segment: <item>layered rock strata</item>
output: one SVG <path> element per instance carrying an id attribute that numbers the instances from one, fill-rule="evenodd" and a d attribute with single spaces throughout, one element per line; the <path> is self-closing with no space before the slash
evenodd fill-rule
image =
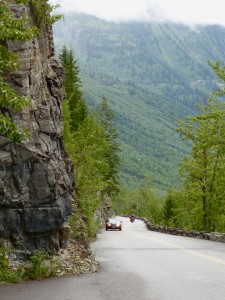
<path id="1" fill-rule="evenodd" d="M 5 112 L 22 127 L 28 129 L 31 137 L 20 144 L 13 143 L 0 134 L 0 246 L 11 247 L 25 251 L 33 251 L 34 249 L 55 251 L 61 247 L 65 247 L 68 236 L 68 228 L 66 224 L 68 217 L 71 213 L 71 199 L 74 188 L 73 175 L 73 167 L 65 151 L 62 136 L 63 123 L 62 108 L 63 93 L 62 88 L 64 73 L 63 69 L 54 58 L 53 32 L 51 27 L 44 27 L 41 34 L 34 39 L 25 43 L 17 42 L 7 42 L 8 49 L 18 54 L 20 59 L 20 70 L 6 75 L 6 79 L 16 92 L 31 99 L 30 107 L 19 113 L 9 110 Z M 18 16 L 26 10 L 32 21 L 34 15 L 29 6 L 11 6 Z"/>

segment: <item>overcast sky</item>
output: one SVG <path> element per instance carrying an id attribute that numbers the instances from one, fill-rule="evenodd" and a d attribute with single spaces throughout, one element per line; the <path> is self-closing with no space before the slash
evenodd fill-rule
<path id="1" fill-rule="evenodd" d="M 197 24 L 219 24 L 225 26 L 225 0 L 52 0 L 50 2 L 59 3 L 63 12 L 83 12 L 94 15 L 101 18 L 112 21 L 132 21 L 136 20 L 155 21 L 163 21 L 168 20 L 192 25 Z"/>

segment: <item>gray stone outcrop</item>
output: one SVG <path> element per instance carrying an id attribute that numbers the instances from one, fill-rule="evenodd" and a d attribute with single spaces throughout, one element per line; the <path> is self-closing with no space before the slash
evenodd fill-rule
<path id="1" fill-rule="evenodd" d="M 53 32 L 51 27 L 43 27 L 41 34 L 34 39 L 25 43 L 17 42 L 7 42 L 8 49 L 18 54 L 20 59 L 20 69 L 4 76 L 17 93 L 31 99 L 30 106 L 21 112 L 16 112 L 9 110 L 4 112 L 23 128 L 29 129 L 30 137 L 20 144 L 14 144 L 0 134 L 0 246 L 9 246 L 25 251 L 37 249 L 54 251 L 66 246 L 66 240 L 68 236 L 67 218 L 71 213 L 71 201 L 74 188 L 73 175 L 73 166 L 64 148 L 62 136 L 63 125 L 62 102 L 64 95 L 62 89 L 64 77 L 64 70 L 54 58 Z M 30 6 L 11 7 L 19 16 L 25 9 L 32 20 L 34 15 Z"/>

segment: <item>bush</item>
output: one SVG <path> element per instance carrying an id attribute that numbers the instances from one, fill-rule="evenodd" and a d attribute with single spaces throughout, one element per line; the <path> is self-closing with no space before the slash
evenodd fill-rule
<path id="1" fill-rule="evenodd" d="M 21 281 L 21 273 L 22 275 L 21 269 L 15 270 L 17 271 L 12 270 L 9 266 L 9 258 L 6 250 L 4 249 L 0 249 L 0 282 L 6 282 L 15 283 Z"/>
<path id="2" fill-rule="evenodd" d="M 23 278 L 27 280 L 28 279 L 33 279 L 46 278 L 54 276 L 56 272 L 57 265 L 55 261 L 49 259 L 48 255 L 40 251 L 36 251 L 32 257 L 30 258 L 31 262 L 31 264 L 25 271 L 23 275 Z"/>
<path id="3" fill-rule="evenodd" d="M 10 266 L 10 260 L 6 250 L 0 248 L 0 283 L 8 282 L 11 283 L 15 283 L 19 282 L 23 280 L 35 279 L 46 278 L 55 276 L 57 271 L 58 265 L 57 261 L 52 259 L 46 254 L 40 251 L 36 251 L 29 261 L 20 266 L 14 271 Z"/>

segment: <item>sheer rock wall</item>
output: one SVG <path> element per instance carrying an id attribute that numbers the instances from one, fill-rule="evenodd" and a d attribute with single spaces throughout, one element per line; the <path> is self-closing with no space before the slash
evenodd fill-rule
<path id="1" fill-rule="evenodd" d="M 25 251 L 32 251 L 36 249 L 54 251 L 66 246 L 68 235 L 67 219 L 71 212 L 71 201 L 74 188 L 73 175 L 73 167 L 65 151 L 62 138 L 63 119 L 62 114 L 62 102 L 64 95 L 62 91 L 62 86 L 64 78 L 64 70 L 54 58 L 53 32 L 51 27 L 44 27 L 41 34 L 36 38 L 25 43 L 17 42 L 7 42 L 8 49 L 16 52 L 20 58 L 20 67 L 18 71 L 6 75 L 6 79 L 16 92 L 31 99 L 30 106 L 25 110 L 18 113 L 9 110 L 5 113 L 10 115 L 20 126 L 29 130 L 31 137 L 20 144 L 14 144 L 0 134 L 0 247 L 11 247 Z M 25 10 L 33 19 L 33 14 L 29 6 L 11 6 L 18 16 Z"/>

